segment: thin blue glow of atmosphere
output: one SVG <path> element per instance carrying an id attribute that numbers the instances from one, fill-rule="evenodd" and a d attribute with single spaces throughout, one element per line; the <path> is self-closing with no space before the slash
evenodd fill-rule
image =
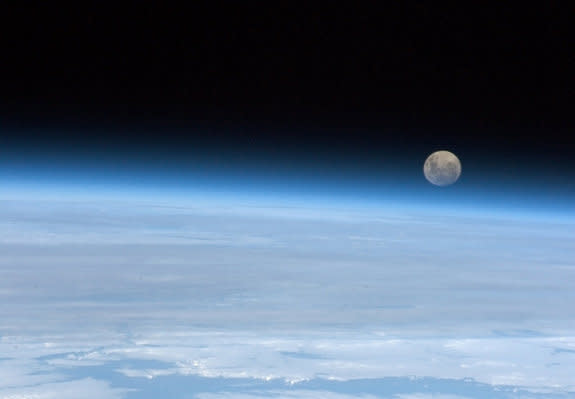
<path id="1" fill-rule="evenodd" d="M 192 169 L 138 168 L 128 165 L 114 169 L 111 165 L 102 167 L 60 163 L 52 164 L 47 169 L 40 164 L 4 163 L 0 172 L 0 194 L 5 198 L 37 198 L 67 200 L 91 200 L 100 199 L 141 201 L 146 202 L 166 201 L 185 204 L 212 203 L 247 206 L 293 206 L 315 208 L 350 208 L 358 211 L 372 209 L 436 210 L 445 213 L 468 213 L 543 218 L 556 217 L 560 218 L 571 217 L 574 211 L 572 199 L 560 193 L 529 192 L 516 186 L 501 190 L 496 187 L 486 187 L 466 181 L 465 170 L 460 181 L 449 187 L 435 187 L 428 183 L 421 174 L 416 176 L 380 176 L 366 175 L 359 179 L 341 174 L 321 176 L 303 171 L 271 175 L 255 170 L 217 170 L 206 168 Z"/>

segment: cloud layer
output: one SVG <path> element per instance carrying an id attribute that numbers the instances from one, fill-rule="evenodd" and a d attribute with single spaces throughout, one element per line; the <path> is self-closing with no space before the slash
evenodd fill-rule
<path id="1" fill-rule="evenodd" d="M 72 397 L 74 390 L 88 389 L 104 398 L 130 397 L 140 381 L 185 377 L 258 380 L 298 387 L 299 398 L 310 394 L 305 382 L 419 377 L 476 382 L 490 387 L 507 386 L 540 394 L 575 391 L 571 377 L 575 364 L 575 294 L 571 285 L 575 278 L 575 225 L 563 222 L 431 214 L 423 210 L 407 213 L 286 208 L 233 207 L 224 209 L 109 202 L 82 203 L 2 201 L 0 208 L 0 302 L 0 379 L 0 399 L 37 398 Z M 204 394 L 204 398 L 257 396 L 256 392 L 231 393 L 223 390 Z M 276 397 L 295 397 L 293 392 L 276 385 L 265 388 Z M 108 370 L 104 379 L 90 374 L 91 368 Z M 346 393 L 322 392 L 325 398 L 345 398 Z M 111 377 L 124 379 L 115 385 L 105 379 Z M 412 398 L 428 393 L 413 391 Z"/>

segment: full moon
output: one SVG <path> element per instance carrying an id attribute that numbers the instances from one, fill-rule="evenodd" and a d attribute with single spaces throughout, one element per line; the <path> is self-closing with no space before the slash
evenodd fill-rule
<path id="1" fill-rule="evenodd" d="M 456 182 L 461 174 L 461 164 L 458 158 L 452 153 L 448 151 L 442 150 L 441 151 L 437 151 L 428 156 L 424 164 L 423 170 L 426 178 L 432 184 L 439 186 L 447 186 Z"/>

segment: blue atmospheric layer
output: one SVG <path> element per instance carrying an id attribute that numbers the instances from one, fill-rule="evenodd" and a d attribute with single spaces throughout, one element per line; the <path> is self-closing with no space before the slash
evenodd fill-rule
<path id="1" fill-rule="evenodd" d="M 575 186 L 553 184 L 553 178 L 531 181 L 521 177 L 514 181 L 499 179 L 495 176 L 481 176 L 474 170 L 467 170 L 465 164 L 459 181 L 449 187 L 436 187 L 426 181 L 419 165 L 399 165 L 396 170 L 368 170 L 349 168 L 345 164 L 337 168 L 275 164 L 254 166 L 249 164 L 221 165 L 203 160 L 182 163 L 102 161 L 69 162 L 48 159 L 34 162 L 29 159 L 17 159 L 13 156 L 0 161 L 0 194 L 6 196 L 33 194 L 60 197 L 88 197 L 93 196 L 137 198 L 165 198 L 172 199 L 200 196 L 242 201 L 284 203 L 324 206 L 410 206 L 482 212 L 486 211 L 541 214 L 569 214 L 575 212 Z"/>

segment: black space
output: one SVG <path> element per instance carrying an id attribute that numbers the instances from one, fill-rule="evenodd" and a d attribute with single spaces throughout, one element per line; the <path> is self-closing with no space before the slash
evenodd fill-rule
<path id="1" fill-rule="evenodd" d="M 276 1 L 269 3 L 247 1 L 220 4 L 189 2 L 195 6 L 181 9 L 168 2 L 125 2 L 121 3 L 79 2 L 74 7 L 42 2 L 3 6 L 1 11 L 0 116 L 0 144 L 5 150 L 72 156 L 157 153 L 162 158 L 184 158 L 194 151 L 215 152 L 223 150 L 246 157 L 295 160 L 332 159 L 362 160 L 373 167 L 381 158 L 416 161 L 436 149 L 450 149 L 493 173 L 546 174 L 573 189 L 575 116 L 574 111 L 575 56 L 570 38 L 573 10 L 550 2 L 543 7 L 482 6 L 441 9 L 428 2 L 400 2 L 393 7 L 320 4 Z"/>

